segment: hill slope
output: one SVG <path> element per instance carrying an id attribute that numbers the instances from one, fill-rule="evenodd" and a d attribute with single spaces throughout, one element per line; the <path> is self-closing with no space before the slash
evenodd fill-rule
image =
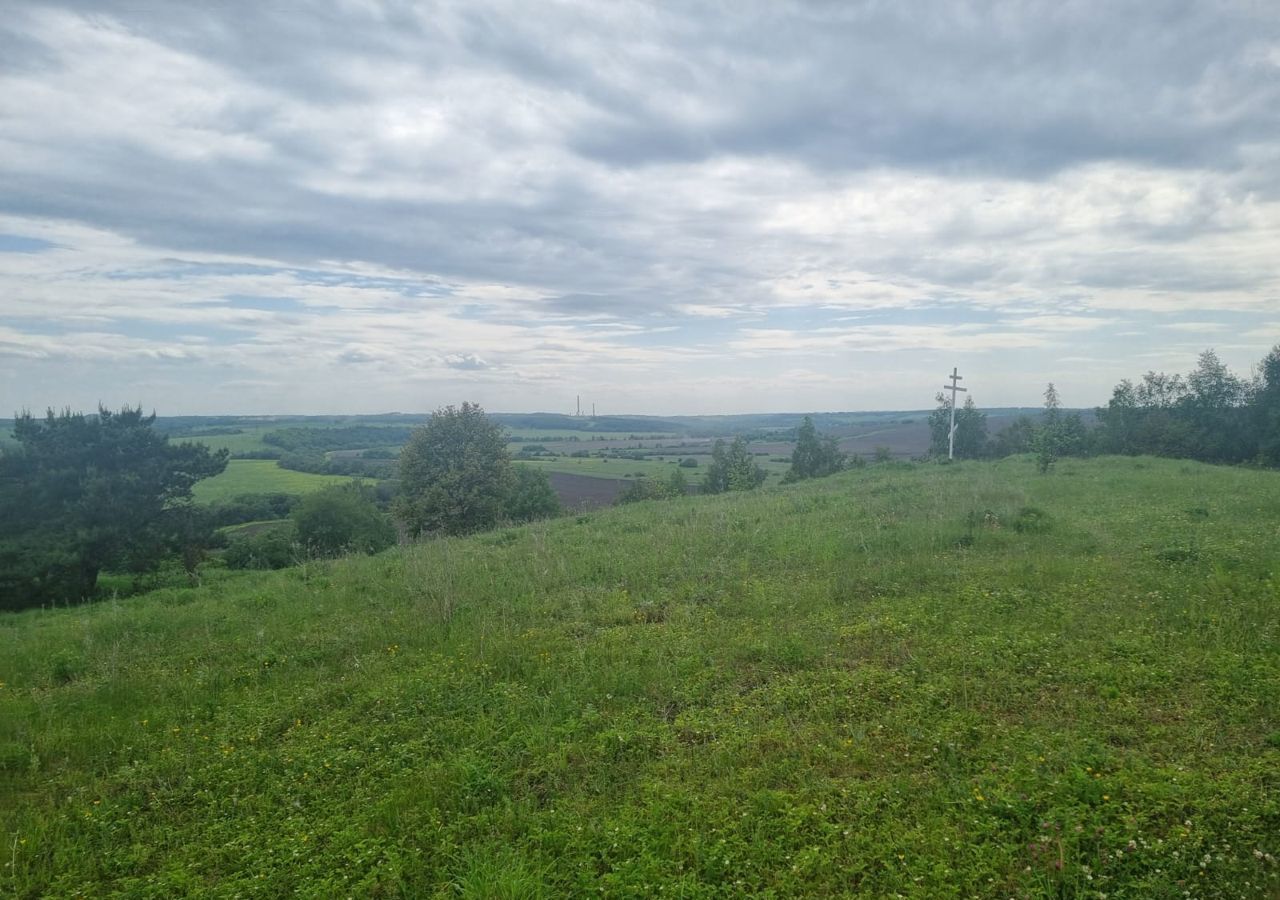
<path id="1" fill-rule="evenodd" d="M 1141 458 L 1066 462 L 1048 478 L 1017 460 L 946 467 L 877 467 L 761 494 L 651 503 L 497 533 L 86 608 L 0 617 L 0 815 L 6 862 L 0 888 L 20 896 L 106 894 L 474 896 L 823 894 L 1013 896 L 1273 896 L 1280 887 L 1280 580 L 1280 476 Z"/>

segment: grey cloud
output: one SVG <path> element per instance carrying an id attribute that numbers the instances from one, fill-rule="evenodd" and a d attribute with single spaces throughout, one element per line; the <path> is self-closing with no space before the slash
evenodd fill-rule
<path id="1" fill-rule="evenodd" d="M 1016 304 L 1033 312 L 1089 311 L 1093 296 L 1110 293 L 1105 310 L 1130 301 L 1126 291 L 1248 292 L 1238 306 L 1266 304 L 1280 278 L 1265 249 L 1275 244 L 1280 177 L 1280 8 L 1268 3 L 1034 2 L 982 7 L 967 3 L 746 2 L 715 6 L 564 2 L 532 9 L 525 1 L 319 3 L 304 15 L 285 5 L 89 1 L 25 5 L 0 22 L 0 217 L 70 221 L 130 238 L 160 254 L 239 257 L 310 283 L 326 283 L 326 267 L 395 271 L 366 296 L 310 294 L 299 314 L 356 309 L 366 334 L 336 337 L 309 319 L 243 319 L 244 328 L 324 332 L 324 362 L 367 363 L 380 359 L 378 326 L 401 333 L 417 312 L 494 325 L 492 344 L 431 321 L 439 340 L 424 357 L 466 371 L 500 357 L 503 377 L 527 363 L 508 351 L 511 333 L 549 321 L 566 329 L 550 343 L 599 348 L 590 321 L 678 324 L 722 318 L 724 339 L 775 306 L 853 309 Z M 11 313 L 43 306 L 24 287 L 48 285 L 53 274 L 33 268 Z M 459 281 L 501 287 L 498 302 L 453 291 Z M 443 347 L 477 351 L 445 358 Z"/>

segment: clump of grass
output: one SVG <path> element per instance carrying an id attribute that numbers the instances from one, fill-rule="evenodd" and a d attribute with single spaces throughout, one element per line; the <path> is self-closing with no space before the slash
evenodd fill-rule
<path id="1" fill-rule="evenodd" d="M 1052 521 L 1049 515 L 1042 509 L 1030 506 L 1023 506 L 1017 511 L 1012 523 L 1014 530 L 1021 534 L 1044 534 L 1051 530 Z"/>
<path id="2" fill-rule="evenodd" d="M 58 650 L 51 658 L 49 667 L 50 677 L 55 685 L 66 685 L 76 680 L 85 673 L 87 666 L 86 661 L 80 653 L 69 649 Z"/>

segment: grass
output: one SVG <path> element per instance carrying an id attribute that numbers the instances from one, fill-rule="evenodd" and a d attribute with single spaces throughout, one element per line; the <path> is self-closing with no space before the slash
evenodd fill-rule
<path id="1" fill-rule="evenodd" d="M 550 472 L 560 472 L 606 478 L 629 479 L 641 475 L 652 478 L 661 479 L 669 478 L 682 456 L 674 455 L 667 457 L 658 457 L 641 460 L 598 458 L 557 457 L 546 459 L 520 460 L 521 464 L 533 465 Z M 789 463 L 776 463 L 766 457 L 758 456 L 756 460 L 769 475 L 768 484 L 777 483 L 789 468 Z M 702 456 L 699 461 L 699 466 L 681 470 L 691 484 L 701 483 L 703 474 L 710 463 L 710 456 Z"/>
<path id="2" fill-rule="evenodd" d="M 575 895 L 657 896 L 1277 897 L 1280 848 L 1280 475 L 1140 458 L 1064 462 L 1047 478 L 1018 458 L 995 464 L 873 466 L 820 481 L 740 495 L 654 502 L 355 559 L 156 592 L 130 601 L 0 617 L 0 891 L 20 897 L 94 895 L 557 897 Z"/>
<path id="3" fill-rule="evenodd" d="M 195 500 L 200 503 L 209 503 L 229 499 L 241 494 L 278 492 L 292 494 L 305 494 L 336 483 L 342 483 L 352 480 L 347 476 L 306 473 L 280 468 L 274 460 L 229 460 L 225 471 L 217 476 L 197 483 L 193 491 Z"/>

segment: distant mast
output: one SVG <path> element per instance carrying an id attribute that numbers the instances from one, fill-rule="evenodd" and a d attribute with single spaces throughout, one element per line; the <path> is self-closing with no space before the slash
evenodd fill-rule
<path id="1" fill-rule="evenodd" d="M 951 390 L 951 399 L 948 460 L 954 460 L 954 453 L 955 419 L 957 400 L 957 392 L 967 392 L 967 388 L 958 387 L 958 382 L 964 378 L 958 375 L 958 368 L 953 367 L 953 372 L 950 377 L 951 385 L 944 385 L 944 390 Z"/>
<path id="2" fill-rule="evenodd" d="M 575 417 L 581 418 L 581 412 L 580 395 L 576 395 L 576 408 Z"/>

